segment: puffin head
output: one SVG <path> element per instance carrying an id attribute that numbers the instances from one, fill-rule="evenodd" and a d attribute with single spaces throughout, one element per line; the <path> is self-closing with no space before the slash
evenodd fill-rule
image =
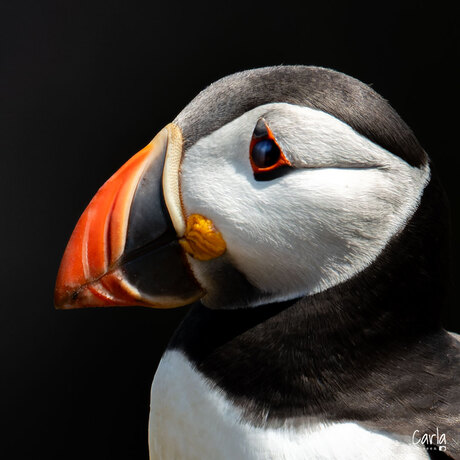
<path id="1" fill-rule="evenodd" d="M 349 76 L 323 68 L 299 66 L 281 66 L 246 71 L 221 79 L 203 91 L 141 151 L 132 158 L 101 187 L 81 217 L 71 237 L 62 260 L 56 284 L 55 302 L 58 309 L 90 306 L 137 305 L 165 308 L 189 304 L 198 299 L 209 308 L 239 308 L 287 300 L 319 293 L 350 279 L 372 264 L 393 237 L 402 231 L 416 210 L 430 177 L 429 159 L 411 131 L 387 102 L 368 86 Z"/>

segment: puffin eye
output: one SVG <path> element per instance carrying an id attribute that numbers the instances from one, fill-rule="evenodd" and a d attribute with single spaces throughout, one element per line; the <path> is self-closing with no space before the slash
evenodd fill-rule
<path id="1" fill-rule="evenodd" d="M 281 153 L 280 149 L 276 143 L 271 139 L 263 139 L 254 144 L 253 148 L 251 152 L 251 157 L 253 164 L 259 168 L 266 168 L 275 165 L 279 159 Z"/>
<path id="2" fill-rule="evenodd" d="M 292 166 L 283 153 L 272 132 L 264 119 L 260 118 L 254 130 L 250 146 L 250 161 L 254 174 L 255 180 L 269 180 L 279 176 L 281 174 L 265 174 L 283 167 Z"/>

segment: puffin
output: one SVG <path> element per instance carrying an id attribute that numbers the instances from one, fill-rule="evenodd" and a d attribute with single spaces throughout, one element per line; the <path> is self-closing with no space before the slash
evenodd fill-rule
<path id="1" fill-rule="evenodd" d="M 338 71 L 312 66 L 276 66 L 243 71 L 218 80 L 200 93 L 143 149 L 131 158 L 100 188 L 76 224 L 61 261 L 55 288 L 55 306 L 60 309 L 115 306 L 146 306 L 160 309 L 192 305 L 171 339 L 155 373 L 151 391 L 149 430 L 150 459 L 268 460 L 329 459 L 399 459 L 460 458 L 460 339 L 442 327 L 440 317 L 449 275 L 449 217 L 444 193 L 432 163 L 410 128 L 384 98 L 367 85 Z"/>

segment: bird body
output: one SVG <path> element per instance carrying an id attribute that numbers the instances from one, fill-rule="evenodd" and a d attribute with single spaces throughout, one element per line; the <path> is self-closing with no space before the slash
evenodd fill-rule
<path id="1" fill-rule="evenodd" d="M 460 459 L 460 342 L 441 327 L 439 310 L 443 302 L 447 277 L 448 229 L 445 201 L 436 173 L 413 133 L 384 99 L 363 83 L 340 73 L 316 67 L 282 66 L 242 72 L 219 80 L 197 96 L 156 138 L 103 186 L 78 223 L 65 254 L 58 277 L 55 302 L 62 307 L 122 305 L 143 305 L 163 308 L 195 303 L 174 335 L 157 370 L 152 387 L 149 435 L 151 459 L 267 459 L 428 458 L 433 449 Z"/>
<path id="2" fill-rule="evenodd" d="M 278 425 L 253 424 L 245 420 L 243 410 L 233 403 L 222 391 L 203 376 L 181 352 L 172 349 L 164 355 L 157 371 L 152 388 L 150 422 L 150 457 L 156 459 L 212 459 L 216 460 L 239 459 L 257 460 L 280 459 L 290 460 L 309 459 L 364 459 L 372 458 L 387 459 L 429 459 L 428 454 L 421 444 L 415 445 L 408 439 L 364 427 L 356 422 L 332 422 L 315 418 L 282 422 Z"/>

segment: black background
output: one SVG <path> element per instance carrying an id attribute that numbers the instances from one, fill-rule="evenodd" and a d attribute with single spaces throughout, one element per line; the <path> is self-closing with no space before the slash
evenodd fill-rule
<path id="1" fill-rule="evenodd" d="M 343 71 L 369 84 L 390 101 L 413 130 L 438 167 L 453 209 L 453 259 L 459 258 L 458 132 L 458 27 L 453 10 L 410 1 L 393 7 L 386 2 L 360 4 L 320 2 L 293 3 L 284 1 L 272 6 L 264 2 L 192 4 L 145 2 L 33 1 L 3 2 L 1 33 L 2 146 L 1 151 L 1 274 L 0 343 L 1 360 L 0 417 L 6 428 L 1 429 L 0 457 L 23 459 L 146 459 L 149 391 L 155 368 L 170 335 L 186 309 L 161 311 L 136 308 L 69 311 L 53 310 L 53 286 L 60 259 L 76 220 L 100 185 L 134 153 L 140 149 L 202 89 L 220 77 L 242 69 L 277 64 L 316 64 Z M 444 321 L 449 330 L 460 330 L 459 296 L 453 282 Z M 454 264 L 453 281 L 459 277 L 458 264 Z"/>

